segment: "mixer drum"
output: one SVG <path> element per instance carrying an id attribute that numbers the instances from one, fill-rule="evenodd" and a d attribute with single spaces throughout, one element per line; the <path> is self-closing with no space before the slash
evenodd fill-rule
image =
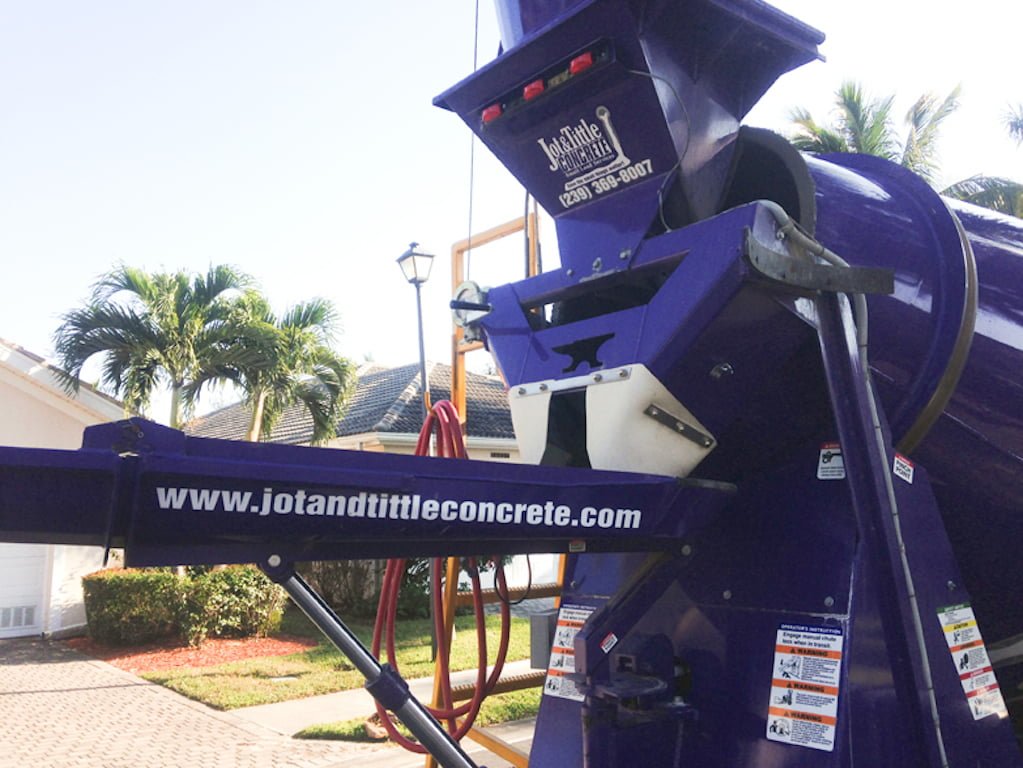
<path id="1" fill-rule="evenodd" d="M 848 153 L 805 158 L 812 179 L 815 238 L 853 264 L 895 270 L 895 293 L 869 297 L 870 361 L 874 380 L 898 450 L 927 469 L 961 568 L 987 636 L 994 642 L 1023 633 L 1023 576 L 1016 543 L 1023 538 L 1023 221 L 939 196 L 917 175 L 879 158 Z"/>

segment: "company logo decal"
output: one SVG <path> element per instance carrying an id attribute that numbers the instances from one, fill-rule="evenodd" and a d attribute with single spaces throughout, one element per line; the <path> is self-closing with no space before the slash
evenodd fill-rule
<path id="1" fill-rule="evenodd" d="M 612 122 L 610 110 L 605 106 L 597 106 L 593 118 L 583 117 L 572 123 L 562 126 L 556 135 L 538 138 L 537 142 L 548 163 L 548 169 L 553 173 L 560 173 L 566 180 L 564 191 L 559 197 L 562 207 L 568 208 L 631 183 L 652 173 L 652 162 L 648 159 L 634 163 L 626 154 Z"/>

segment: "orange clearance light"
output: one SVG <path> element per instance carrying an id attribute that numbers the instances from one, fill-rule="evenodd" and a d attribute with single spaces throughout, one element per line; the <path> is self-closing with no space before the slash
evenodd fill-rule
<path id="1" fill-rule="evenodd" d="M 584 52 L 570 61 L 569 70 L 572 75 L 576 75 L 593 66 L 594 60 L 592 52 Z"/>
<path id="2" fill-rule="evenodd" d="M 484 108 L 481 114 L 482 122 L 486 124 L 492 121 L 501 115 L 503 111 L 500 103 L 496 103 Z"/>
<path id="3" fill-rule="evenodd" d="M 545 84 L 543 79 L 538 79 L 526 85 L 523 89 L 523 98 L 528 101 L 540 95 L 545 89 Z"/>

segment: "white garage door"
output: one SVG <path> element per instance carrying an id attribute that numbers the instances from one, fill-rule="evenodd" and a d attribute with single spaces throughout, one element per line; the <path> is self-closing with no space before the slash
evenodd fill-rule
<path id="1" fill-rule="evenodd" d="M 0 638 L 41 634 L 42 629 L 43 597 L 47 562 L 46 545 L 0 544 Z"/>

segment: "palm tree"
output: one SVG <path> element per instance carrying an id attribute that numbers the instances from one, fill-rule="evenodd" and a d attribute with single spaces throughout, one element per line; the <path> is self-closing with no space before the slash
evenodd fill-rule
<path id="1" fill-rule="evenodd" d="M 337 314 L 331 302 L 319 298 L 292 306 L 281 318 L 276 316 L 261 296 L 247 296 L 234 310 L 245 318 L 238 325 L 257 328 L 259 333 L 229 343 L 249 345 L 252 352 L 239 365 L 233 361 L 213 362 L 201 371 L 188 389 L 194 397 L 203 386 L 230 381 L 243 389 L 247 403 L 252 409 L 247 439 L 257 441 L 270 435 L 276 423 L 287 407 L 302 405 L 313 420 L 313 444 L 325 442 L 336 435 L 336 427 L 353 384 L 354 374 L 352 363 L 332 350 L 331 343 L 338 324 Z"/>
<path id="2" fill-rule="evenodd" d="M 836 94 L 837 122 L 832 126 L 819 126 L 806 108 L 795 108 L 790 117 L 797 126 L 797 134 L 793 138 L 794 145 L 802 151 L 817 152 L 852 152 L 874 155 L 894 160 L 896 156 L 896 143 L 891 128 L 891 113 L 893 97 L 870 99 L 859 84 L 849 81 L 841 84 Z"/>
<path id="3" fill-rule="evenodd" d="M 1010 135 L 1019 145 L 1023 145 L 1023 105 L 1018 105 L 1013 108 L 1011 108 L 1006 116 L 1006 126 Z"/>
<path id="4" fill-rule="evenodd" d="M 64 372 L 65 388 L 76 392 L 84 364 L 96 355 L 103 355 L 101 384 L 123 399 L 127 411 L 146 414 L 155 388 L 169 384 L 171 395 L 169 425 L 178 428 L 194 402 L 185 387 L 201 369 L 210 364 L 214 354 L 221 364 L 243 364 L 250 348 L 224 343 L 251 332 L 237 326 L 232 308 L 240 297 L 253 290 L 251 277 L 228 266 L 211 266 L 206 274 L 191 276 L 183 271 L 150 273 L 122 264 L 96 281 L 86 306 L 67 312 L 54 336 L 57 357 Z"/>
<path id="5" fill-rule="evenodd" d="M 836 124 L 829 126 L 819 125 L 806 108 L 796 108 L 789 114 L 797 130 L 790 140 L 798 150 L 816 153 L 847 152 L 875 155 L 900 164 L 932 182 L 937 170 L 936 153 L 937 136 L 944 120 L 958 108 L 960 88 L 956 88 L 941 102 L 932 94 L 924 94 L 915 102 L 906 115 L 907 133 L 903 141 L 898 137 L 892 119 L 894 97 L 874 98 L 868 96 L 860 84 L 848 81 L 841 84 L 836 94 Z"/>
<path id="6" fill-rule="evenodd" d="M 936 145 L 941 125 L 959 106 L 960 87 L 955 88 L 941 103 L 934 94 L 924 94 L 912 105 L 905 118 L 907 129 L 905 139 L 900 140 L 891 119 L 893 96 L 878 99 L 867 96 L 861 86 L 854 82 L 844 82 L 836 93 L 837 119 L 833 126 L 820 126 L 806 108 L 794 108 L 789 115 L 796 128 L 791 140 L 798 150 L 816 153 L 853 152 L 878 156 L 897 163 L 918 174 L 933 186 L 938 172 Z M 1004 178 L 980 174 L 966 179 L 939 190 L 940 194 L 1011 215 L 1023 217 L 1023 184 Z M 1023 105 L 1007 113 L 1006 125 L 1010 133 L 1019 143 L 1023 143 Z"/>

